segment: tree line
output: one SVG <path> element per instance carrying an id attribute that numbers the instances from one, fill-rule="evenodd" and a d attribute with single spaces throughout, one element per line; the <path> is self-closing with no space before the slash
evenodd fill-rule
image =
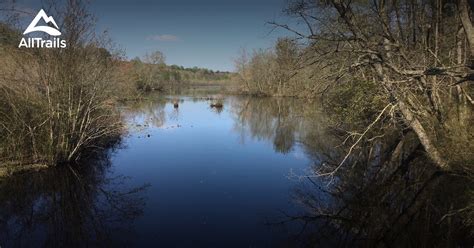
<path id="1" fill-rule="evenodd" d="M 127 95 L 135 95 L 155 91 L 166 92 L 174 88 L 192 85 L 193 84 L 227 84 L 231 82 L 234 76 L 232 72 L 214 71 L 209 69 L 196 67 L 188 68 L 176 65 L 167 65 L 165 55 L 159 51 L 155 51 L 146 54 L 143 58 L 137 57 L 129 61 L 124 60 L 120 63 L 121 85 L 128 90 Z"/>

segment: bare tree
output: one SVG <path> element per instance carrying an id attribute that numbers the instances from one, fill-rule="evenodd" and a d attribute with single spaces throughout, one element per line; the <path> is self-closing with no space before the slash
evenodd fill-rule
<path id="1" fill-rule="evenodd" d="M 107 145 L 108 141 L 120 132 L 120 119 L 113 105 L 112 90 L 112 74 L 116 59 L 106 48 L 109 41 L 97 36 L 94 29 L 94 18 L 89 14 L 85 2 L 78 0 L 69 0 L 64 2 L 55 2 L 50 9 L 58 11 L 57 16 L 67 47 L 63 49 L 41 49 L 23 50 L 11 47 L 3 49 L 2 69 L 0 71 L 0 89 L 5 96 L 0 101 L 0 132 L 5 139 L 1 141 L 0 159 L 14 163 L 45 163 L 49 165 L 78 160 L 86 151 Z"/>
<path id="2" fill-rule="evenodd" d="M 471 12 L 466 0 L 460 0 L 456 5 L 448 1 L 372 1 L 368 2 L 341 0 L 319 1 L 296 0 L 291 3 L 286 13 L 299 19 L 306 27 L 307 32 L 303 32 L 284 24 L 273 22 L 275 26 L 289 30 L 301 39 L 307 40 L 310 45 L 304 56 L 306 66 L 315 66 L 314 76 L 321 80 L 318 84 L 336 85 L 353 79 L 362 82 L 372 81 L 382 89 L 380 97 L 387 99 L 386 103 L 396 107 L 398 113 L 394 116 L 415 132 L 428 155 L 439 167 L 446 170 L 449 166 L 450 155 L 445 146 L 457 145 L 465 149 L 471 146 L 465 135 L 469 130 L 469 120 L 460 118 L 451 112 L 452 106 L 463 105 L 463 109 L 472 110 L 472 102 L 465 106 L 465 101 L 460 102 L 455 100 L 450 93 L 452 88 L 458 87 L 464 99 L 472 99 L 468 93 L 472 83 L 473 73 L 469 59 L 461 65 L 453 57 L 459 46 L 456 42 L 457 30 L 452 28 L 462 24 L 470 49 L 472 30 Z M 458 130 L 458 136 L 451 136 L 454 129 Z M 353 135 L 356 141 L 361 138 L 361 134 Z M 441 144 L 439 140 L 445 140 L 447 144 Z M 466 53 L 474 54 L 474 50 Z M 324 68 L 332 68 L 329 72 Z"/>
<path id="3" fill-rule="evenodd" d="M 148 53 L 145 55 L 144 60 L 147 63 L 155 65 L 164 65 L 165 63 L 165 55 L 160 51 L 153 51 L 155 52 Z"/>

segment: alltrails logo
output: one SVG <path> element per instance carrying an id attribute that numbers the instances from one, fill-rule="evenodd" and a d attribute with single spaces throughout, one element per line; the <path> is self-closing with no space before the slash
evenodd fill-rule
<path id="1" fill-rule="evenodd" d="M 42 8 L 24 32 L 24 35 L 28 34 L 32 32 L 44 32 L 52 36 L 60 36 L 61 33 L 57 24 L 52 16 L 48 16 Z M 59 38 L 54 38 L 47 40 L 40 38 L 22 38 L 18 47 L 33 48 L 66 48 L 66 41 Z M 37 26 L 38 22 L 42 19 L 46 24 L 50 24 L 55 27 L 47 26 Z"/>

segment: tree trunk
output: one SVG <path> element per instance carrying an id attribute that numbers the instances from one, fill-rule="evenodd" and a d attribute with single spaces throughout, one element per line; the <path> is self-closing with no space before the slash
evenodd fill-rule
<path id="1" fill-rule="evenodd" d="M 463 29 L 461 27 L 458 32 L 456 37 L 457 41 L 456 43 L 457 47 L 456 51 L 457 55 L 457 63 L 458 65 L 462 65 L 463 61 L 462 57 L 463 51 L 463 40 L 462 33 Z M 462 100 L 462 90 L 460 85 L 456 85 L 457 97 L 458 100 L 461 104 Z M 460 70 L 461 72 L 461 69 Z"/>
<path id="2" fill-rule="evenodd" d="M 470 54 L 467 65 L 470 69 L 474 70 L 474 28 L 471 21 L 470 16 L 470 8 L 468 3 L 467 0 L 459 0 L 458 8 L 462 25 L 464 29 L 467 38 Z"/>
<path id="3" fill-rule="evenodd" d="M 406 106 L 404 102 L 394 91 L 390 83 L 386 79 L 385 75 L 383 72 L 382 66 L 379 62 L 374 64 L 375 71 L 379 76 L 384 86 L 395 99 L 403 116 L 405 123 L 414 131 L 423 147 L 428 155 L 428 156 L 439 168 L 443 170 L 447 169 L 448 164 L 441 156 L 439 152 L 430 139 L 427 133 L 418 119 L 414 115 L 410 109 Z"/>
<path id="4" fill-rule="evenodd" d="M 419 121 L 408 108 L 402 100 L 398 100 L 399 109 L 404 117 L 405 121 L 416 134 L 420 142 L 423 146 L 428 155 L 432 160 L 435 163 L 443 170 L 447 168 L 447 162 L 442 158 L 437 149 L 433 144 L 427 134 L 425 130 Z"/>

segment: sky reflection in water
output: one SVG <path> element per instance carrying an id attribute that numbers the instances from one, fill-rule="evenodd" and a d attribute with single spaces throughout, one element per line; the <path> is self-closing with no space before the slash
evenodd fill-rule
<path id="1" fill-rule="evenodd" d="M 238 108 L 240 100 L 229 96 L 225 101 L 223 111 L 219 112 L 209 107 L 209 101 L 185 98 L 176 110 L 169 101 L 153 101 L 126 108 L 124 112 L 131 131 L 124 142 L 126 148 L 118 151 L 112 158 L 115 173 L 128 175 L 134 183 L 150 182 L 151 186 L 147 192 L 148 199 L 143 216 L 137 219 L 135 226 L 138 236 L 135 245 L 156 244 L 179 246 L 233 246 L 237 247 L 260 246 L 270 246 L 276 240 L 285 238 L 284 230 L 266 225 L 265 221 L 277 217 L 281 211 L 294 212 L 290 196 L 295 181 L 288 179 L 290 169 L 302 170 L 308 166 L 309 162 L 302 150 L 295 146 L 280 153 L 273 143 L 276 131 L 276 120 L 250 120 L 258 123 L 241 122 L 242 109 Z"/>

